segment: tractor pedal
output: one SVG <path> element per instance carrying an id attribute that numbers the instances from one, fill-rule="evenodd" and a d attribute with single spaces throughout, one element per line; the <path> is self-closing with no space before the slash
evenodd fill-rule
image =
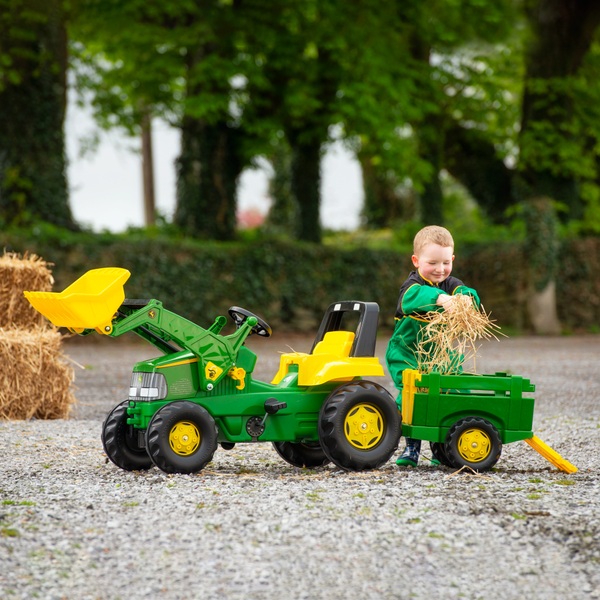
<path id="1" fill-rule="evenodd" d="M 270 398 L 265 401 L 264 406 L 266 413 L 272 415 L 277 413 L 278 411 L 287 407 L 287 403 L 279 401 L 275 398 Z"/>
<path id="2" fill-rule="evenodd" d="M 286 402 L 279 401 L 275 398 L 268 398 L 264 404 L 264 408 L 266 412 L 260 424 L 264 427 L 266 420 L 269 415 L 275 415 L 278 411 L 288 407 Z"/>

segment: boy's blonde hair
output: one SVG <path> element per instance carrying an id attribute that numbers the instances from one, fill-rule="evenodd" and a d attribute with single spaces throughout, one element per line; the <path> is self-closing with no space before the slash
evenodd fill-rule
<path id="1" fill-rule="evenodd" d="M 432 243 L 437 244 L 443 247 L 450 247 L 454 248 L 454 242 L 452 236 L 448 230 L 443 227 L 433 225 L 431 226 L 426 226 L 419 231 L 414 238 L 413 247 L 414 254 L 418 256 L 425 245 Z"/>

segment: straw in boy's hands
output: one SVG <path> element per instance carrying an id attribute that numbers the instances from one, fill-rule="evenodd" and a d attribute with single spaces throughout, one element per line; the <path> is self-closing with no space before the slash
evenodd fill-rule
<path id="1" fill-rule="evenodd" d="M 501 335 L 499 326 L 493 322 L 483 308 L 477 309 L 468 295 L 452 296 L 444 311 L 432 311 L 427 314 L 427 325 L 421 330 L 416 353 L 419 371 L 426 373 L 437 371 L 443 373 L 449 373 L 456 372 L 464 361 L 475 358 L 477 353 L 477 341 L 488 339 L 498 339 L 497 334 Z"/>

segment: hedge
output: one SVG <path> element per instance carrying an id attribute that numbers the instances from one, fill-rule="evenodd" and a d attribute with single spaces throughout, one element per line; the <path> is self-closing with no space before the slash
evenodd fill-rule
<path id="1" fill-rule="evenodd" d="M 377 301 L 381 307 L 380 324 L 382 330 L 391 330 L 399 286 L 411 269 L 410 250 L 404 253 L 393 250 L 351 249 L 278 241 L 264 241 L 232 243 L 204 243 L 166 238 L 77 235 L 37 238 L 33 235 L 5 233 L 3 245 L 7 251 L 36 253 L 52 264 L 56 291 L 62 290 L 88 269 L 105 266 L 120 266 L 132 271 L 126 286 L 126 297 L 131 298 L 158 298 L 168 308 L 205 327 L 232 305 L 242 306 L 260 315 L 275 328 L 285 331 L 315 331 L 329 303 L 341 300 Z M 454 274 L 478 290 L 485 308 L 502 328 L 526 332 L 528 326 L 525 307 L 527 285 L 524 253 L 518 242 L 460 247 L 457 251 Z M 592 275 L 600 270 L 600 238 L 564 241 L 561 253 L 561 274 L 558 283 L 558 308 L 561 321 L 566 331 L 597 331 L 600 324 L 600 280 Z"/>

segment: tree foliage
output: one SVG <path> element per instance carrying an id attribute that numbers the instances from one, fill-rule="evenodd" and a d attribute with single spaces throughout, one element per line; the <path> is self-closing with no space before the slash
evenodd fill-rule
<path id="1" fill-rule="evenodd" d="M 427 1 L 358 0 L 350 3 L 339 0 L 162 0 L 75 0 L 68 5 L 74 82 L 103 127 L 120 127 L 137 137 L 144 115 L 165 118 L 181 130 L 181 153 L 178 159 L 176 225 L 187 234 L 201 238 L 232 239 L 236 233 L 237 186 L 241 172 L 261 157 L 271 161 L 284 204 L 272 213 L 301 239 L 320 242 L 320 172 L 322 155 L 332 140 L 341 140 L 354 151 L 362 167 L 365 193 L 364 221 L 368 226 L 385 227 L 400 221 L 444 221 L 445 172 L 463 184 L 489 220 L 506 224 L 511 206 L 530 197 L 547 197 L 559 202 L 563 223 L 583 222 L 588 230 L 600 231 L 599 138 L 600 4 L 591 0 L 437 0 Z M 57 134 L 52 158 L 40 159 L 36 145 L 23 143 L 21 153 L 30 152 L 18 169 L 9 142 L 29 126 L 20 107 L 29 100 L 35 123 L 45 119 L 49 129 L 62 132 L 65 85 L 64 7 L 61 1 L 1 0 L 3 36 L 0 40 L 0 90 L 5 126 L 0 129 L 1 213 L 21 219 L 28 206 L 51 221 L 69 223 L 64 178 L 64 152 Z M 27 172 L 26 164 L 43 166 Z"/>
<path id="2" fill-rule="evenodd" d="M 74 225 L 68 201 L 68 191 L 65 172 L 65 148 L 63 127 L 66 103 L 66 51 L 65 8 L 61 0 L 0 0 L 0 225 L 24 225 L 36 220 L 43 220 L 72 229 Z"/>

